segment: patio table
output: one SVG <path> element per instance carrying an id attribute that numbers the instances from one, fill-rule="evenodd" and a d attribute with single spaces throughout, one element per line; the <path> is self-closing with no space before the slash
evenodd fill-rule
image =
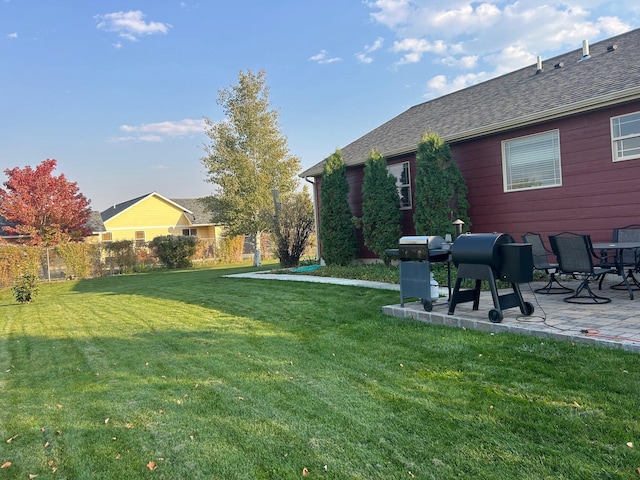
<path id="1" fill-rule="evenodd" d="M 615 251 L 615 258 L 616 268 L 619 274 L 623 279 L 624 285 L 629 293 L 630 300 L 634 300 L 633 288 L 628 279 L 628 275 L 625 275 L 625 269 L 622 252 L 624 250 L 630 249 L 631 250 L 640 249 L 640 242 L 604 242 L 602 243 L 593 243 L 592 245 L 594 249 L 604 251 Z M 632 276 L 634 285 L 638 285 L 636 279 Z M 640 284 L 637 288 L 640 289 Z"/>

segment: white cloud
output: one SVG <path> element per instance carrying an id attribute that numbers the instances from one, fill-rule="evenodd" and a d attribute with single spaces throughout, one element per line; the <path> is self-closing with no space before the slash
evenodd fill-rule
<path id="1" fill-rule="evenodd" d="M 426 87 L 428 96 L 447 93 L 535 63 L 537 55 L 548 58 L 571 49 L 579 49 L 584 38 L 592 43 L 607 37 L 625 32 L 640 22 L 640 9 L 636 4 L 638 0 L 583 0 L 578 7 L 561 0 L 370 0 L 365 3 L 371 10 L 370 17 L 372 21 L 392 31 L 396 38 L 390 51 L 397 56 L 395 65 L 419 64 L 439 65 L 442 71 L 428 74 L 431 78 Z"/>
<path id="2" fill-rule="evenodd" d="M 119 37 L 131 41 L 135 41 L 144 36 L 156 34 L 166 34 L 172 26 L 170 24 L 152 21 L 148 22 L 143 21 L 145 16 L 143 12 L 139 11 L 117 12 L 100 15 L 95 15 L 94 19 L 98 21 L 97 28 L 104 31 L 117 33 Z"/>
<path id="3" fill-rule="evenodd" d="M 440 96 L 459 90 L 463 89 L 491 78 L 491 76 L 485 72 L 481 72 L 477 73 L 469 73 L 456 76 L 450 83 L 444 75 L 437 75 L 427 82 L 427 93 L 424 97 L 431 98 Z"/>
<path id="4" fill-rule="evenodd" d="M 412 38 L 407 38 L 393 43 L 392 52 L 406 52 L 397 64 L 415 63 L 420 61 L 424 53 L 428 52 L 441 54 L 447 51 L 447 46 L 441 41 L 430 42 L 424 39 Z"/>
<path id="5" fill-rule="evenodd" d="M 364 48 L 364 52 L 360 52 L 355 55 L 359 62 L 368 64 L 373 62 L 373 58 L 369 54 L 374 52 L 382 47 L 384 40 L 382 37 L 378 37 L 372 45 L 366 45 Z"/>
<path id="6" fill-rule="evenodd" d="M 323 49 L 317 54 L 313 56 L 308 59 L 309 61 L 316 62 L 320 64 L 328 64 L 336 62 L 341 61 L 342 59 L 338 57 L 327 57 L 328 53 L 327 51 Z"/>
<path id="7" fill-rule="evenodd" d="M 13 32 L 6 35 L 6 38 L 10 39 L 14 39 L 18 38 L 18 34 L 17 32 Z"/>
<path id="8" fill-rule="evenodd" d="M 123 125 L 119 127 L 120 130 L 131 135 L 110 138 L 108 141 L 113 142 L 129 142 L 133 141 L 142 142 L 161 142 L 168 138 L 177 138 L 193 136 L 204 133 L 206 125 L 204 119 L 184 119 L 180 121 L 168 121 L 137 125 Z"/>

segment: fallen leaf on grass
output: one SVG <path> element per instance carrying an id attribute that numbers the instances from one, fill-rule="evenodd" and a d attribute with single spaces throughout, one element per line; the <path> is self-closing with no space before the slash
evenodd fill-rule
<path id="1" fill-rule="evenodd" d="M 132 424 L 130 423 L 126 423 L 125 428 L 130 429 L 132 428 Z"/>
<path id="2" fill-rule="evenodd" d="M 120 454 L 117 454 L 115 458 L 116 460 L 120 460 L 122 458 Z"/>
<path id="3" fill-rule="evenodd" d="M 50 446 L 50 442 L 47 441 L 44 445 L 44 448 L 48 448 Z"/>
<path id="4" fill-rule="evenodd" d="M 11 442 L 19 436 L 19 434 L 17 434 L 12 437 L 6 440 L 7 445 L 8 444 L 13 443 Z"/>
<path id="5" fill-rule="evenodd" d="M 155 470 L 157 467 L 157 465 L 152 461 L 151 461 L 146 465 L 149 470 Z"/>
<path id="6" fill-rule="evenodd" d="M 109 418 L 107 418 L 104 420 L 104 424 L 108 424 L 109 422 Z"/>
<path id="7" fill-rule="evenodd" d="M 307 468 L 303 468 L 302 473 L 303 476 L 305 476 L 309 475 L 309 470 Z"/>
<path id="8" fill-rule="evenodd" d="M 0 467 L 0 469 L 2 469 L 9 468 L 12 464 L 11 462 L 7 461 L 8 462 L 4 462 Z"/>
<path id="9" fill-rule="evenodd" d="M 60 409 L 64 408 L 63 407 L 63 405 L 59 404 L 57 404 L 57 408 Z"/>
<path id="10" fill-rule="evenodd" d="M 629 448 L 633 448 L 634 446 L 633 442 L 627 442 L 626 444 Z"/>
<path id="11" fill-rule="evenodd" d="M 27 477 L 31 480 L 34 479 L 38 477 L 38 474 L 29 474 L 29 477 Z"/>

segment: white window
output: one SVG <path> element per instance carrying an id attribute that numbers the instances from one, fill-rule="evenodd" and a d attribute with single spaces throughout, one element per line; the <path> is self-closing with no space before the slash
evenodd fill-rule
<path id="1" fill-rule="evenodd" d="M 387 167 L 390 174 L 392 174 L 396 179 L 396 184 L 400 200 L 400 205 L 402 209 L 406 209 L 411 208 L 412 204 L 409 162 L 403 162 L 405 163 L 394 164 Z"/>
<path id="2" fill-rule="evenodd" d="M 195 228 L 186 228 L 188 229 L 183 229 L 182 232 L 183 236 L 197 236 L 197 229 Z"/>
<path id="3" fill-rule="evenodd" d="M 522 190 L 544 188 L 559 186 L 562 184 L 560 154 L 559 130 L 551 131 L 502 141 L 503 169 L 504 192 Z"/>
<path id="4" fill-rule="evenodd" d="M 612 118 L 611 123 L 613 154 L 613 161 L 620 161 L 640 158 L 640 112 L 634 113 Z"/>

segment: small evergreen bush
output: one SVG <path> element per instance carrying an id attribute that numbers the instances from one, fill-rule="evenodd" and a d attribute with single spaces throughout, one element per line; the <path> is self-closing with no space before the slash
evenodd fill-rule
<path id="1" fill-rule="evenodd" d="M 321 219 L 321 229 L 320 234 L 322 250 L 322 257 L 327 265 L 349 265 L 356 257 L 358 248 L 353 216 L 348 200 L 349 186 L 346 174 L 346 170 L 340 149 L 327 158 L 323 171 L 322 180 L 320 213 Z"/>
<path id="2" fill-rule="evenodd" d="M 37 276 L 29 273 L 25 273 L 19 278 L 13 287 L 14 297 L 20 304 L 29 303 L 37 296 L 39 289 Z"/>

